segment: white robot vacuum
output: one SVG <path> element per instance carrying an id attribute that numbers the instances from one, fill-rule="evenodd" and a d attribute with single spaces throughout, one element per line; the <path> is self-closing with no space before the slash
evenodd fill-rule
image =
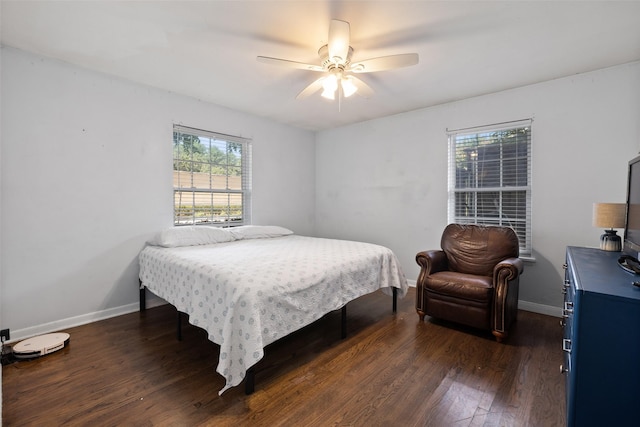
<path id="1" fill-rule="evenodd" d="M 46 355 L 62 349 L 69 343 L 70 337 L 68 333 L 61 332 L 57 333 L 53 333 L 37 336 L 21 341 L 12 347 L 14 357 L 18 359 L 27 359 L 34 358 Z"/>

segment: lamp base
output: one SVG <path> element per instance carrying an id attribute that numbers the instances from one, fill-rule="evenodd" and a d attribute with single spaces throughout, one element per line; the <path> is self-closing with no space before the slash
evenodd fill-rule
<path id="1" fill-rule="evenodd" d="M 621 251 L 622 247 L 621 238 L 617 234 L 617 230 L 605 230 L 605 233 L 601 235 L 600 240 L 600 249 L 604 251 L 612 251 L 617 252 Z"/>

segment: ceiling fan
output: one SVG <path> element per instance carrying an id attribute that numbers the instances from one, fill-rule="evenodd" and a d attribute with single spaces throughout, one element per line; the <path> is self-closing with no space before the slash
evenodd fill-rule
<path id="1" fill-rule="evenodd" d="M 295 98 L 302 99 L 322 89 L 322 96 L 333 101 L 338 93 L 339 100 L 342 96 L 348 97 L 357 92 L 361 95 L 367 97 L 373 94 L 373 90 L 364 81 L 351 74 L 375 72 L 415 65 L 420 61 L 417 53 L 400 54 L 373 58 L 351 63 L 354 50 L 350 45 L 350 26 L 348 22 L 339 20 L 332 20 L 330 24 L 327 44 L 321 47 L 318 52 L 321 60 L 321 65 L 315 65 L 288 60 L 262 56 L 256 58 L 260 62 L 293 68 L 321 72 L 325 74 L 302 90 Z"/>

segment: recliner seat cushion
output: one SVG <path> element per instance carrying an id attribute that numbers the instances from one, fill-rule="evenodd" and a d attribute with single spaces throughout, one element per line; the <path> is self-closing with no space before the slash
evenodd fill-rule
<path id="1" fill-rule="evenodd" d="M 493 292 L 492 277 L 453 272 L 451 271 L 443 271 L 437 273 L 431 274 L 428 278 L 425 288 L 432 292 L 461 299 L 480 302 L 489 304 L 493 297 Z"/>

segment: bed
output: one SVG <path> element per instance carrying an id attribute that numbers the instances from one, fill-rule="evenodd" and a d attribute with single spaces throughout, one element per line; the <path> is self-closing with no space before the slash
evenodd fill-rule
<path id="1" fill-rule="evenodd" d="M 246 376 L 251 385 L 246 392 L 251 393 L 253 386 L 253 366 L 263 357 L 265 346 L 311 323 L 330 312 L 342 308 L 344 320 L 346 304 L 363 295 L 380 290 L 390 295 L 397 296 L 403 297 L 407 291 L 407 282 L 396 257 L 390 249 L 369 243 L 299 236 L 284 228 L 275 226 L 244 226 L 225 229 L 201 226 L 169 228 L 155 236 L 139 254 L 141 299 L 141 309 L 144 309 L 144 288 L 148 290 L 187 314 L 190 323 L 207 331 L 209 340 L 221 346 L 217 370 L 225 379 L 225 384 L 219 394 L 241 383 Z"/>

